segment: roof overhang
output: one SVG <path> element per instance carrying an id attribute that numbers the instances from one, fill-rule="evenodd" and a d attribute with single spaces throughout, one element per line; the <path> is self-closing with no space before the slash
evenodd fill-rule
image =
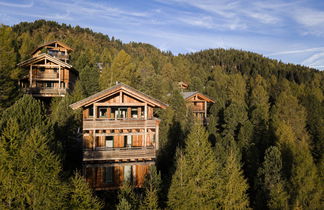
<path id="1" fill-rule="evenodd" d="M 31 55 L 32 55 L 38 51 L 40 49 L 45 47 L 56 43 L 61 46 L 65 48 L 69 51 L 73 51 L 74 50 L 65 44 L 59 41 L 51 41 L 53 42 L 49 42 L 39 46 L 37 48 L 32 51 Z"/>
<path id="2" fill-rule="evenodd" d="M 39 55 L 39 56 L 28 59 L 17 64 L 19 67 L 23 67 L 31 65 L 38 62 L 46 59 L 58 65 L 71 69 L 72 67 L 73 66 L 69 64 L 62 61 L 47 54 L 43 53 Z"/>
<path id="3" fill-rule="evenodd" d="M 188 96 L 184 96 L 184 99 L 187 101 L 191 99 L 192 98 L 197 95 L 197 96 L 201 98 L 205 101 L 211 103 L 215 103 L 215 101 L 209 97 L 199 92 L 191 92 L 193 93 L 186 95 Z"/>
<path id="4" fill-rule="evenodd" d="M 110 88 L 106 89 L 86 98 L 72 104 L 70 106 L 73 110 L 95 103 L 105 98 L 115 94 L 121 91 L 134 97 L 135 98 L 145 102 L 145 103 L 149 104 L 154 107 L 157 107 L 165 109 L 168 105 L 156 99 L 129 86 L 125 84 L 121 83 L 118 84 Z"/>

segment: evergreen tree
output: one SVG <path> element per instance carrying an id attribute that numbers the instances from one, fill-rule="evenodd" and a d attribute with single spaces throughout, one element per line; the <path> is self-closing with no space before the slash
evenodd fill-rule
<path id="1" fill-rule="evenodd" d="M 139 204 L 138 198 L 136 194 L 135 195 L 133 187 L 130 183 L 126 182 L 125 181 L 119 191 L 118 195 L 118 199 L 119 203 L 118 202 L 117 209 L 120 210 L 124 210 L 137 209 Z"/>
<path id="2" fill-rule="evenodd" d="M 0 65 L 0 115 L 3 110 L 11 105 L 14 101 L 17 96 L 18 92 L 17 81 L 20 76 L 20 71 L 16 68 L 17 60 L 17 54 L 15 48 L 15 41 L 16 35 L 11 28 L 0 24 L 0 58 L 1 56 Z"/>
<path id="3" fill-rule="evenodd" d="M 216 158 L 220 166 L 217 170 L 220 172 L 221 182 L 222 183 L 217 189 L 218 193 L 220 196 L 220 208 L 225 209 L 247 209 L 249 206 L 249 199 L 247 193 L 248 188 L 248 184 L 246 180 L 243 175 L 241 167 L 240 159 L 241 157 L 240 152 L 236 145 L 236 143 L 231 135 L 228 135 L 216 143 Z"/>
<path id="4" fill-rule="evenodd" d="M 186 141 L 186 146 L 183 156 L 180 152 L 177 162 L 177 167 L 175 173 L 172 178 L 172 182 L 170 188 L 168 196 L 169 199 L 168 206 L 173 209 L 189 209 L 196 208 L 200 209 L 205 208 L 216 208 L 219 202 L 220 194 L 216 190 L 220 183 L 219 176 L 217 170 L 218 168 L 214 153 L 208 140 L 208 135 L 206 131 L 199 123 L 195 123 Z"/>
<path id="5" fill-rule="evenodd" d="M 288 195 L 286 191 L 286 185 L 285 187 L 286 182 L 282 176 L 282 165 L 281 154 L 279 150 L 276 146 L 272 146 L 267 149 L 265 155 L 264 161 L 262 167 L 258 171 L 259 184 L 261 188 L 261 192 L 264 196 L 259 205 L 260 208 L 263 208 L 265 204 L 270 209 L 288 209 Z"/>
<path id="6" fill-rule="evenodd" d="M 140 209 L 155 210 L 159 209 L 159 196 L 161 184 L 161 177 L 157 170 L 155 166 L 151 166 L 145 180 L 144 187 L 145 191 L 144 198 L 141 204 Z"/>
<path id="7" fill-rule="evenodd" d="M 72 209 L 89 210 L 102 209 L 103 206 L 99 199 L 94 196 L 92 191 L 82 176 L 81 176 L 77 171 L 73 177 L 72 177 L 70 186 L 69 187 L 70 192 L 71 196 L 69 203 L 69 208 Z"/>

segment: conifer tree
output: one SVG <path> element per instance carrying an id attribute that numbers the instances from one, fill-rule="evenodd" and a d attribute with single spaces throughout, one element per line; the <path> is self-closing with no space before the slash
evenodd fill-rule
<path id="1" fill-rule="evenodd" d="M 74 176 L 71 179 L 71 183 L 69 187 L 70 192 L 71 196 L 69 203 L 69 208 L 72 209 L 89 210 L 102 209 L 103 206 L 100 200 L 94 196 L 92 191 L 89 186 L 81 175 L 77 172 L 76 172 Z"/>
<path id="2" fill-rule="evenodd" d="M 282 165 L 281 154 L 279 150 L 276 146 L 272 146 L 266 150 L 264 161 L 262 167 L 258 171 L 258 176 L 261 193 L 263 193 L 264 198 L 262 200 L 262 205 L 267 205 L 268 208 L 272 210 L 277 209 L 288 209 L 288 195 L 286 191 L 286 182 L 282 176 Z"/>
<path id="3" fill-rule="evenodd" d="M 118 200 L 119 202 L 117 206 L 117 209 L 120 210 L 137 209 L 139 203 L 137 195 L 134 192 L 133 186 L 128 182 L 124 182 L 118 193 Z"/>
<path id="4" fill-rule="evenodd" d="M 211 145 L 208 141 L 208 134 L 204 128 L 200 124 L 196 122 L 193 126 L 186 140 L 186 145 L 183 156 L 180 152 L 177 162 L 177 167 L 175 173 L 172 178 L 172 182 L 170 188 L 168 196 L 169 199 L 168 206 L 173 209 L 189 209 L 196 208 L 200 209 L 207 208 L 216 208 L 219 202 L 219 198 L 220 194 L 216 190 L 220 182 L 217 172 L 218 166 L 216 161 L 214 152 L 211 147 Z"/>
<path id="5" fill-rule="evenodd" d="M 241 157 L 240 151 L 237 147 L 234 138 L 229 134 L 222 139 L 220 139 L 216 144 L 216 158 L 220 166 L 217 170 L 219 171 L 221 179 L 221 184 L 216 188 L 217 192 L 220 197 L 220 208 L 225 209 L 247 209 L 249 206 L 249 199 L 247 193 L 248 188 L 248 184 L 243 174 L 240 161 Z"/>
<path id="6" fill-rule="evenodd" d="M 16 35 L 11 28 L 0 24 L 0 59 L 1 57 L 0 66 L 0 113 L 6 108 L 10 106 L 14 101 L 18 94 L 17 80 L 20 76 L 20 70 L 16 68 L 17 60 L 17 54 L 15 48 L 15 41 Z"/>
<path id="7" fill-rule="evenodd" d="M 161 181 L 161 177 L 157 170 L 155 166 L 151 166 L 145 180 L 144 187 L 145 191 L 144 198 L 141 204 L 140 209 L 155 210 L 159 209 L 159 197 Z"/>

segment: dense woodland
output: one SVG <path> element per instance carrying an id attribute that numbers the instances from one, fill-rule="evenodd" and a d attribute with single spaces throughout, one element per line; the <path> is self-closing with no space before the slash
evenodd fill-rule
<path id="1" fill-rule="evenodd" d="M 39 20 L 32 23 L 23 22 L 13 27 L 0 25 L 0 209 L 204 209 L 323 209 L 324 135 L 324 73 L 307 67 L 285 63 L 267 58 L 255 53 L 230 49 L 212 49 L 176 56 L 169 52 L 163 52 L 151 45 L 143 43 L 123 43 L 119 40 L 90 30 L 50 21 Z M 82 155 L 80 141 L 81 113 L 68 108 L 70 104 L 113 85 L 116 81 L 123 82 L 169 104 L 168 109 L 156 111 L 161 120 L 160 135 L 160 147 L 156 164 L 147 178 L 144 189 L 135 189 L 127 182 L 118 192 L 92 192 L 80 174 Z M 80 75 L 73 92 L 65 97 L 42 102 L 22 93 L 17 81 L 28 73 L 17 67 L 17 63 L 30 57 L 30 53 L 36 46 L 52 40 L 59 40 L 72 47 L 71 63 Z M 197 90 L 213 98 L 217 102 L 209 107 L 209 125 L 205 128 L 194 122 L 177 87 L 179 80 L 189 84 L 189 90 Z"/>

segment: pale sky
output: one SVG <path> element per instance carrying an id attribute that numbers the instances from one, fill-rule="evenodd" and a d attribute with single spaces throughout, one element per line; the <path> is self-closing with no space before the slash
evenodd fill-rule
<path id="1" fill-rule="evenodd" d="M 125 43 L 132 41 L 149 43 L 165 51 L 170 51 L 174 54 L 193 52 L 205 49 L 216 48 L 233 48 L 256 52 L 268 57 L 277 59 L 287 63 L 301 64 L 324 70 L 324 0 L 238 0 L 234 1 L 230 0 L 133 0 L 126 1 L 120 0 L 77 0 L 73 1 L 65 0 L 0 0 L 0 23 L 7 25 L 13 25 L 23 21 L 33 21 L 39 19 L 44 19 L 89 28 L 96 32 L 100 32 L 119 39 Z"/>

